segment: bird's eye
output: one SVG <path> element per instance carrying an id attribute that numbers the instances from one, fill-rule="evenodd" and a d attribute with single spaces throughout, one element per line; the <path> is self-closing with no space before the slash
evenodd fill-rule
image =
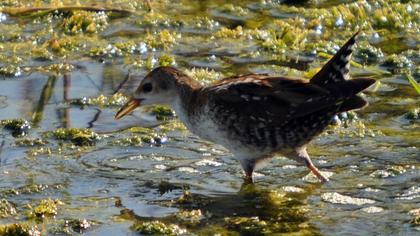
<path id="1" fill-rule="evenodd" d="M 147 83 L 143 85 L 142 90 L 143 92 L 147 93 L 152 91 L 152 87 L 153 88 L 151 83 Z"/>

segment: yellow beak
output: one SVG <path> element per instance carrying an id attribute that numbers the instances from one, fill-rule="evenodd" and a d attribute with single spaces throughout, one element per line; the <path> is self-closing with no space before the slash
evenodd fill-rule
<path id="1" fill-rule="evenodd" d="M 124 105 L 116 114 L 114 118 L 117 120 L 128 114 L 133 111 L 133 110 L 139 106 L 140 106 L 141 100 L 139 99 L 135 99 L 133 98 Z"/>

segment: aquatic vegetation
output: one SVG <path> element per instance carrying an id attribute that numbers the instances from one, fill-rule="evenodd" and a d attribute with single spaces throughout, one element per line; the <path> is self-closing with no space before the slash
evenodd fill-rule
<path id="1" fill-rule="evenodd" d="M 24 136 L 28 133 L 31 128 L 31 127 L 30 123 L 26 120 L 22 119 L 15 119 L 13 120 L 2 120 L 0 121 L 0 125 L 4 126 L 4 128 L 11 131 L 13 136 L 17 137 L 18 136 Z"/>
<path id="2" fill-rule="evenodd" d="M 40 146 L 48 144 L 48 141 L 45 140 L 40 138 L 21 138 L 16 140 L 15 143 L 17 146 L 26 147 Z"/>
<path id="3" fill-rule="evenodd" d="M 185 73 L 189 76 L 198 81 L 204 84 L 209 84 L 212 82 L 213 82 L 222 77 L 221 73 L 215 71 L 211 69 L 205 68 L 191 68 L 193 69 L 189 69 L 185 70 Z"/>
<path id="4" fill-rule="evenodd" d="M 163 49 L 167 50 L 173 46 L 176 42 L 179 35 L 175 32 L 170 32 L 169 30 L 165 29 L 155 34 L 147 33 L 147 34 L 145 38 L 145 42 L 148 47 L 148 48 Z"/>
<path id="5" fill-rule="evenodd" d="M 76 232 L 81 234 L 85 232 L 87 230 L 92 227 L 93 222 L 86 219 L 75 219 L 71 220 L 66 220 L 64 226 L 66 228 L 68 227 L 72 229 L 73 232 Z"/>
<path id="6" fill-rule="evenodd" d="M 175 114 L 173 110 L 166 106 L 154 105 L 156 106 L 149 106 L 149 107 L 145 109 L 145 111 L 150 112 L 154 115 L 155 115 L 157 120 L 162 121 L 168 120 L 174 118 L 175 116 Z"/>
<path id="7" fill-rule="evenodd" d="M 23 223 L 14 223 L 16 224 L 0 225 L 0 235 L 3 236 L 41 236 L 41 233 L 36 226 L 31 227 L 29 224 Z"/>
<path id="8" fill-rule="evenodd" d="M 57 215 L 58 211 L 58 206 L 63 204 L 64 203 L 57 199 L 56 200 L 48 199 L 42 199 L 38 206 L 33 207 L 30 205 L 28 205 L 29 209 L 29 213 L 28 211 L 27 216 L 29 219 L 36 219 L 41 220 L 47 217 L 49 217 Z"/>
<path id="9" fill-rule="evenodd" d="M 413 64 L 411 60 L 406 57 L 402 55 L 393 54 L 386 57 L 384 62 L 383 65 L 389 68 L 392 72 L 397 73 L 401 73 L 407 71 Z"/>
<path id="10" fill-rule="evenodd" d="M 198 224 L 199 222 L 205 218 L 202 213 L 200 209 L 196 210 L 190 210 L 192 211 L 186 210 L 182 210 L 177 213 L 176 216 L 177 219 L 185 224 L 185 223 L 195 225 L 193 224 Z"/>
<path id="11" fill-rule="evenodd" d="M 63 189 L 63 185 L 57 184 L 48 185 L 42 184 L 30 184 L 17 188 L 9 189 L 3 192 L 4 194 L 9 195 L 14 195 L 33 194 L 38 193 L 51 189 Z"/>
<path id="12" fill-rule="evenodd" d="M 263 220 L 261 220 L 257 217 L 227 217 L 223 220 L 225 220 L 226 227 L 227 227 L 234 230 L 239 232 L 240 234 L 253 235 L 267 234 L 270 233 L 270 227 L 268 227 L 267 222 Z"/>
<path id="13" fill-rule="evenodd" d="M 416 108 L 411 110 L 405 114 L 405 118 L 409 120 L 419 120 L 420 118 L 420 108 Z"/>
<path id="14" fill-rule="evenodd" d="M 232 39 L 239 38 L 243 36 L 244 36 L 244 32 L 241 26 L 237 26 L 235 29 L 231 29 L 224 27 L 223 27 L 217 31 L 214 35 L 215 35 L 215 37 L 221 38 Z"/>
<path id="15" fill-rule="evenodd" d="M 0 121 L 0 178 L 4 186 L 0 190 L 0 216 L 4 222 L 21 222 L 17 224 L 0 225 L 0 235 L 40 235 L 40 231 L 25 221 L 25 204 L 30 201 L 32 213 L 40 205 L 42 196 L 62 196 L 71 199 L 71 206 L 43 224 L 43 234 L 80 234 L 97 227 L 102 234 L 130 234 L 128 225 L 133 224 L 133 234 L 164 234 L 178 228 L 185 234 L 207 235 L 276 234 L 311 235 L 333 234 L 354 227 L 368 235 L 385 228 L 387 232 L 415 234 L 419 227 L 418 209 L 413 209 L 419 192 L 414 177 L 418 168 L 413 162 L 418 155 L 418 130 L 419 110 L 416 89 L 420 73 L 419 60 L 419 4 L 415 1 L 329 1 L 280 1 L 276 0 L 224 2 L 210 1 L 159 1 L 132 0 L 93 1 L 61 0 L 0 0 L 0 113 L 5 119 L 13 117 L 32 117 L 26 125 L 34 127 L 25 130 L 25 123 L 10 122 L 10 128 L 3 128 L 6 121 Z M 300 167 L 279 157 L 259 172 L 261 181 L 253 186 L 241 186 L 241 174 L 227 152 L 192 135 L 170 109 L 161 106 L 142 108 L 144 118 L 162 124 L 153 128 L 127 127 L 133 119 L 125 119 L 117 127 L 112 118 L 115 111 L 127 101 L 132 80 L 119 90 L 128 93 L 112 95 L 128 72 L 142 77 L 158 65 L 175 66 L 205 85 L 232 74 L 263 73 L 311 78 L 351 34 L 362 30 L 352 60 L 351 77 L 370 77 L 378 80 L 377 87 L 364 94 L 371 105 L 365 110 L 339 114 L 313 147 L 321 158 L 313 160 L 337 176 L 333 180 L 343 191 L 323 194 Z M 344 224 L 338 224 L 335 219 L 348 214 L 353 215 Z M 30 137 L 10 138 L 15 128 L 18 135 L 30 133 Z M 359 224 L 367 219 L 375 224 L 373 228 Z M 93 129 L 57 129 L 59 127 L 89 127 Z M 122 156 L 145 156 L 140 161 Z M 32 215 L 31 221 L 39 222 L 42 216 Z M 360 186 L 369 186 L 375 191 L 364 191 Z M 86 194 L 98 196 L 86 202 Z M 409 74 L 410 84 L 404 82 L 405 74 Z M 170 143 L 163 147 L 157 147 L 169 139 Z M 88 123 L 95 115 L 99 117 L 97 121 Z M 102 220 L 101 224 L 84 217 Z M 354 181 L 361 181 L 356 190 Z"/>
<path id="16" fill-rule="evenodd" d="M 16 205 L 12 202 L 11 202 L 6 199 L 0 199 L 0 218 L 2 218 L 17 214 L 17 212 Z M 1 233 L 1 229 L 0 230 Z M 0 227 L 1 228 L 1 225 Z"/>
<path id="17" fill-rule="evenodd" d="M 408 80 L 409 80 L 410 83 L 419 95 L 420 95 L 420 86 L 416 81 L 411 75 L 406 75 Z"/>
<path id="18" fill-rule="evenodd" d="M 183 235 L 187 233 L 187 230 L 181 228 L 177 225 L 173 224 L 166 224 L 159 221 L 151 221 L 149 222 L 137 222 L 130 228 L 134 231 L 141 234 L 146 235 L 167 235 L 171 236 L 178 235 Z"/>
<path id="19" fill-rule="evenodd" d="M 76 145 L 83 146 L 89 146 L 94 145 L 97 140 L 99 139 L 99 135 L 88 129 L 74 128 L 59 128 L 55 130 L 54 131 L 45 133 L 46 137 L 51 136 L 59 140 L 61 140 L 70 141 Z"/>
<path id="20" fill-rule="evenodd" d="M 170 56 L 171 55 L 164 54 L 159 57 L 158 64 L 160 66 L 173 66 L 175 65 L 175 61 L 174 57 Z"/>
<path id="21" fill-rule="evenodd" d="M 64 19 L 62 25 L 64 32 L 74 34 L 83 32 L 88 33 L 96 33 L 100 30 L 104 30 L 108 23 L 107 15 L 103 12 L 96 13 L 85 11 L 73 11 L 70 17 L 66 19 Z"/>

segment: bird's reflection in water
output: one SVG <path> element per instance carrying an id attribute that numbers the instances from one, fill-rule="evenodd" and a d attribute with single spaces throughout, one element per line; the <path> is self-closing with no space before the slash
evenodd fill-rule
<path id="1" fill-rule="evenodd" d="M 300 235 L 320 235 L 319 230 L 309 222 L 309 218 L 306 214 L 309 210 L 305 202 L 306 198 L 310 195 L 311 189 L 305 189 L 305 191 L 297 193 L 291 193 L 276 189 L 269 189 L 253 184 L 243 184 L 239 192 L 232 194 L 221 194 L 214 196 L 207 196 L 191 193 L 185 190 L 182 196 L 175 200 L 155 201 L 150 203 L 179 208 L 180 212 L 163 217 L 142 217 L 127 209 L 122 210 L 120 217 L 129 218 L 135 221 L 133 228 L 138 228 L 138 225 L 148 222 L 155 222 L 157 220 L 166 224 L 171 224 L 175 223 L 181 227 L 186 228 L 188 232 L 195 233 L 199 235 L 212 235 L 216 234 L 227 235 L 267 235 L 287 233 L 294 233 Z"/>

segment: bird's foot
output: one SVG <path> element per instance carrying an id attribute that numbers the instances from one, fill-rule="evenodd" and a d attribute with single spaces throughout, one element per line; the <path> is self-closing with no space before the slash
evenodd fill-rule
<path id="1" fill-rule="evenodd" d="M 252 172 L 251 174 L 247 173 L 246 173 L 244 177 L 244 184 L 252 184 L 254 183 L 252 175 Z"/>
<path id="2" fill-rule="evenodd" d="M 315 167 L 312 163 L 309 163 L 307 166 L 316 177 L 323 183 L 325 183 L 329 181 L 328 177 L 324 176 L 318 169 L 319 168 Z"/>

